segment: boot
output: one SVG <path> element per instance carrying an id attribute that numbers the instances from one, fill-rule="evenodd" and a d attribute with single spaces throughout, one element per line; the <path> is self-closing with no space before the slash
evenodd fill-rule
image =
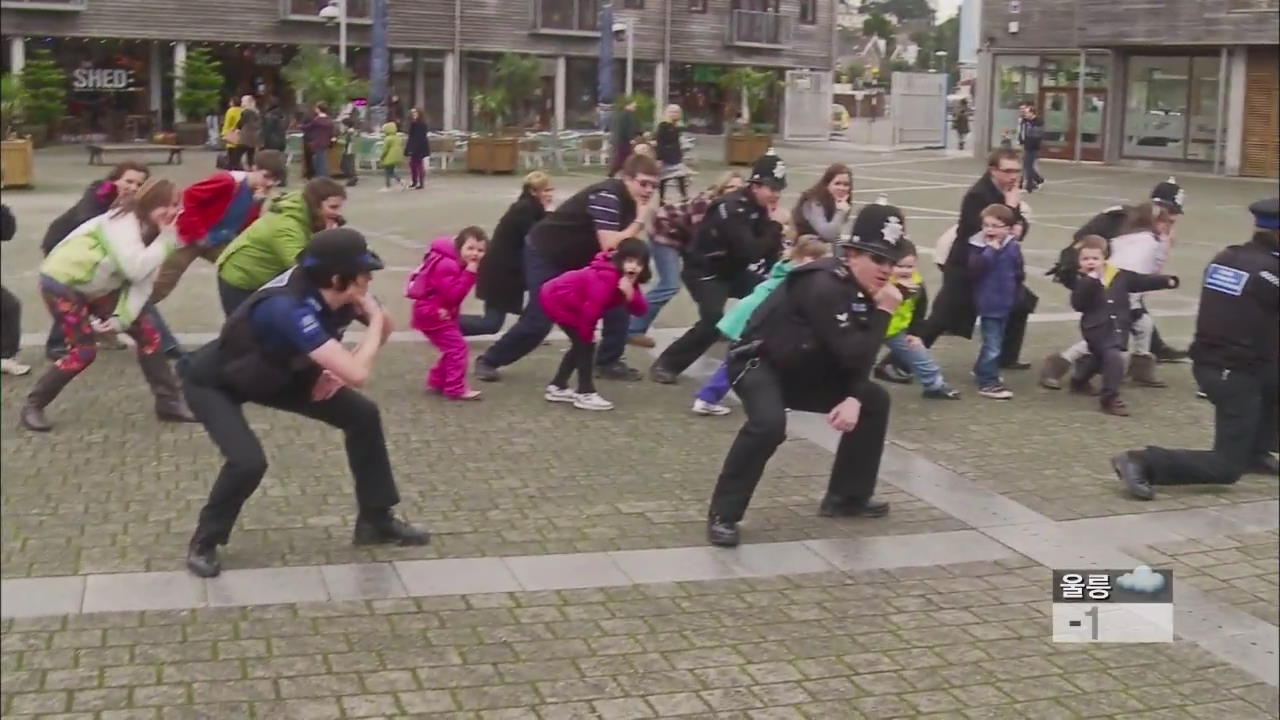
<path id="1" fill-rule="evenodd" d="M 182 397 L 180 381 L 167 360 L 161 352 L 147 354 L 138 354 L 138 362 L 143 374 L 155 397 L 155 409 L 157 417 L 163 422 L 180 422 L 193 423 L 198 422 Z"/>
<path id="2" fill-rule="evenodd" d="M 1155 377 L 1156 363 L 1154 356 L 1133 354 L 1130 359 L 1129 374 L 1134 383 L 1141 386 L 1156 388 L 1166 388 L 1168 384 Z"/>
<path id="3" fill-rule="evenodd" d="M 20 425 L 29 430 L 39 432 L 47 432 L 52 429 L 52 425 L 45 416 L 44 409 L 76 375 L 53 366 L 39 379 L 28 395 L 24 404 L 20 411 Z"/>
<path id="4" fill-rule="evenodd" d="M 1061 380 L 1071 369 L 1071 364 L 1057 352 L 1044 357 L 1038 383 L 1044 388 L 1056 390 L 1061 389 Z"/>
<path id="5" fill-rule="evenodd" d="M 1130 414 L 1124 401 L 1117 395 L 1105 395 L 1100 398 L 1100 405 L 1102 412 L 1111 415 L 1122 417 L 1128 417 Z"/>

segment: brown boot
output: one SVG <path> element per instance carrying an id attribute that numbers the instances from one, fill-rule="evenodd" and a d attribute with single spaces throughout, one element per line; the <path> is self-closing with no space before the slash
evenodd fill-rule
<path id="1" fill-rule="evenodd" d="M 187 405 L 182 395 L 180 382 L 165 356 L 159 352 L 148 354 L 138 354 L 138 362 L 143 374 L 155 397 L 155 409 L 157 417 L 162 421 L 194 423 L 198 421 Z"/>
<path id="2" fill-rule="evenodd" d="M 1141 386 L 1156 388 L 1166 388 L 1168 384 L 1156 378 L 1156 361 L 1154 356 L 1133 354 L 1130 359 L 1129 374 L 1134 383 Z"/>
<path id="3" fill-rule="evenodd" d="M 28 395 L 20 411 L 20 425 L 29 430 L 39 432 L 47 432 L 52 429 L 52 425 L 45 415 L 44 408 L 55 399 L 65 386 L 74 378 L 76 374 L 61 370 L 56 365 L 51 367 L 36 383 Z"/>
<path id="4" fill-rule="evenodd" d="M 1100 401 L 1101 410 L 1106 414 L 1123 417 L 1128 417 L 1130 414 L 1124 401 L 1117 395 L 1111 395 L 1107 396 L 1103 396 Z"/>
<path id="5" fill-rule="evenodd" d="M 1044 388 L 1056 390 L 1061 389 L 1061 380 L 1071 369 L 1071 364 L 1057 352 L 1044 357 L 1040 373 L 1039 384 Z"/>

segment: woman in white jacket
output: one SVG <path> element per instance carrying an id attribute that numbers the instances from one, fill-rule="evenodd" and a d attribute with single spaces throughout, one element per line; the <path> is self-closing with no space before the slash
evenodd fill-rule
<path id="1" fill-rule="evenodd" d="M 80 225 L 52 250 L 40 267 L 40 294 L 66 335 L 69 353 L 56 361 L 32 389 L 20 413 L 21 425 L 30 430 L 44 432 L 52 428 L 43 411 L 68 383 L 96 359 L 95 329 L 123 331 L 133 337 L 140 367 L 156 398 L 156 414 L 163 421 L 195 422 L 180 393 L 180 385 L 161 348 L 160 335 L 150 316 L 142 312 L 148 303 L 159 268 L 174 247 L 172 227 L 180 208 L 181 196 L 173 181 L 153 178 L 115 208 Z"/>

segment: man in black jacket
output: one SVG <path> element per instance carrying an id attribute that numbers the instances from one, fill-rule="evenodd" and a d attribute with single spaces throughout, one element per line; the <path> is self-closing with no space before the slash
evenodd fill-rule
<path id="1" fill-rule="evenodd" d="M 873 499 L 889 419 L 890 395 L 868 377 L 892 315 L 904 298 L 889 280 L 899 256 L 904 227 L 900 210 L 891 206 L 875 204 L 864 207 L 855 222 L 853 236 L 839 242 L 846 252 L 842 258 L 823 258 L 796 268 L 754 313 L 730 354 L 728 370 L 747 417 L 725 460 L 710 503 L 707 531 L 710 544 L 729 547 L 739 544 L 738 528 L 769 459 L 786 436 L 786 409 L 825 413 L 830 427 L 843 434 L 838 447 L 826 494 L 819 507 L 820 516 L 879 517 L 888 514 L 889 504 Z"/>
<path id="2" fill-rule="evenodd" d="M 695 231 L 694 239 L 687 252 L 681 277 L 697 305 L 699 317 L 696 323 L 662 353 L 650 368 L 650 379 L 663 384 L 676 384 L 678 376 L 715 344 L 721 336 L 717 327 L 729 298 L 745 298 L 767 275 L 780 256 L 782 247 L 782 225 L 774 219 L 772 208 L 776 207 L 781 192 L 786 186 L 786 170 L 784 162 L 771 151 L 755 162 L 747 187 L 724 196 L 714 202 Z"/>
<path id="3" fill-rule="evenodd" d="M 1018 131 L 1018 137 L 1024 151 L 1023 187 L 1027 193 L 1032 193 L 1045 183 L 1036 166 L 1044 137 L 1044 124 L 1034 104 L 1025 101 L 1020 107 L 1021 118 Z"/>
<path id="4" fill-rule="evenodd" d="M 20 346 L 21 323 L 21 302 L 9 291 L 0 284 L 0 373 L 12 375 L 27 375 L 31 368 L 17 361 L 16 356 Z M 0 205 L 0 241 L 9 242 L 16 233 L 16 219 L 7 205 Z"/>

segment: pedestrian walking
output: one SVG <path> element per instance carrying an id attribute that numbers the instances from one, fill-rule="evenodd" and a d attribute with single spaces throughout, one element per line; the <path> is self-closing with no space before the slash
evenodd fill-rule
<path id="1" fill-rule="evenodd" d="M 225 459 L 189 542 L 186 566 L 195 576 L 212 578 L 222 571 L 216 547 L 226 544 L 242 507 L 260 484 L 268 465 L 261 443 L 244 417 L 244 404 L 256 404 L 318 420 L 342 431 L 354 482 L 358 510 L 353 537 L 354 544 L 425 545 L 430 534 L 397 518 L 392 510 L 400 502 L 377 404 L 355 390 L 368 384 L 378 352 L 393 329 L 386 312 L 369 290 L 373 272 L 384 267 L 380 259 L 369 251 L 364 237 L 354 229 L 342 228 L 317 233 L 298 257 L 298 264 L 255 293 L 228 318 L 217 339 L 194 352 L 184 366 L 183 378 L 186 398 Z M 348 324 L 358 320 L 368 329 L 352 351 L 340 342 Z"/>
<path id="2" fill-rule="evenodd" d="M 966 139 L 970 131 L 970 123 L 971 111 L 967 98 L 961 98 L 958 103 L 952 117 L 952 126 L 958 138 L 958 149 L 965 150 Z"/>
<path id="3" fill-rule="evenodd" d="M 406 185 L 398 174 L 398 168 L 404 162 L 405 156 L 404 150 L 405 146 L 404 139 L 400 134 L 395 122 L 390 121 L 383 124 L 381 130 L 383 134 L 383 144 L 379 159 L 379 163 L 383 170 L 384 176 L 384 187 L 382 191 L 391 191 L 393 181 L 400 190 L 406 189 Z"/>
<path id="4" fill-rule="evenodd" d="M 1044 137 L 1044 123 L 1035 105 L 1029 102 L 1024 102 L 1020 107 L 1020 119 L 1018 131 L 1018 140 L 1023 149 L 1024 156 L 1023 165 L 1022 186 L 1028 194 L 1035 192 L 1040 186 L 1044 184 L 1045 180 L 1038 170 L 1038 161 Z"/>
<path id="5" fill-rule="evenodd" d="M 1203 276 L 1195 334 L 1190 352 L 1195 378 L 1215 408 L 1213 449 L 1206 451 L 1170 449 L 1154 446 L 1122 453 L 1112 458 L 1112 465 L 1127 492 L 1135 498 L 1149 500 L 1155 496 L 1154 486 L 1205 484 L 1231 485 L 1246 473 L 1266 474 L 1274 478 L 1280 470 L 1275 454 L 1277 447 L 1277 408 L 1280 403 L 1280 220 L 1280 198 L 1275 197 L 1250 204 L 1255 226 L 1252 237 L 1243 244 L 1229 246 L 1214 257 Z"/>
<path id="6" fill-rule="evenodd" d="M 681 140 L 682 130 L 681 126 L 682 110 L 679 105 L 671 104 L 666 107 L 663 121 L 657 125 L 655 133 L 655 148 L 656 158 L 661 165 L 658 195 L 660 204 L 664 204 L 667 185 L 673 181 L 677 183 L 682 202 L 688 202 L 688 178 L 691 173 L 684 161 Z"/>

